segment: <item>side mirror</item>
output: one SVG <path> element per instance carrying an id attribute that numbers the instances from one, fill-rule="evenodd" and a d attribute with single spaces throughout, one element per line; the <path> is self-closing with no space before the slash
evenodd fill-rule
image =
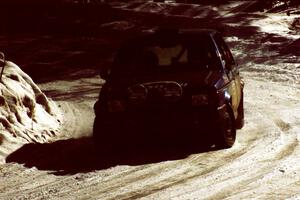
<path id="1" fill-rule="evenodd" d="M 5 65 L 6 61 L 5 62 L 5 57 L 4 53 L 0 52 L 0 69 L 1 67 L 0 81 L 2 80 L 2 77 Z"/>
<path id="2" fill-rule="evenodd" d="M 108 69 L 101 69 L 100 71 L 100 75 L 102 79 L 107 80 L 110 74 L 110 70 Z"/>

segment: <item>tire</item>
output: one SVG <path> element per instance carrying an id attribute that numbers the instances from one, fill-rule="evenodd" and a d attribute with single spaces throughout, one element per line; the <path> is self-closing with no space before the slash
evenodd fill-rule
<path id="1" fill-rule="evenodd" d="M 96 118 L 95 117 L 93 128 L 93 136 L 94 148 L 96 152 L 103 156 L 103 155 L 112 154 L 114 153 L 114 149 L 112 144 L 108 136 L 112 133 L 109 132 L 113 130 L 109 130 L 111 129 L 100 122 L 102 121 Z"/>
<path id="2" fill-rule="evenodd" d="M 235 123 L 236 127 L 236 129 L 241 129 L 244 125 L 244 104 L 243 91 L 241 95 L 241 99 L 238 109 L 238 115 Z"/>
<path id="3" fill-rule="evenodd" d="M 102 145 L 100 134 L 101 134 L 100 129 L 99 120 L 98 122 L 97 118 L 95 118 L 93 126 L 93 138 L 94 148 L 97 152 L 101 149 L 100 148 Z"/>
<path id="4" fill-rule="evenodd" d="M 228 105 L 227 107 L 222 113 L 220 118 L 219 129 L 220 127 L 219 131 L 216 144 L 216 147 L 221 149 L 230 148 L 232 147 L 235 142 L 236 138 L 236 129 L 234 121 L 234 116 L 232 110 Z"/>

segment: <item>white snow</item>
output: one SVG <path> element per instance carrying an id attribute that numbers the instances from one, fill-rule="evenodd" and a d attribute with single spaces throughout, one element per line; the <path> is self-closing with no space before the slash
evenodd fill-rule
<path id="1" fill-rule="evenodd" d="M 287 38 L 293 39 L 297 39 L 300 38 L 300 36 L 298 35 L 296 35 L 290 34 L 291 30 L 290 31 L 290 26 L 295 18 L 295 16 L 289 16 L 285 14 L 266 14 L 266 16 L 264 19 L 260 19 L 252 22 L 251 25 L 260 27 L 261 31 L 263 32 L 275 34 L 286 37 Z"/>
<path id="2" fill-rule="evenodd" d="M 45 142 L 52 136 L 55 134 L 60 125 L 61 117 L 59 110 L 55 103 L 48 99 L 45 95 L 27 74 L 22 71 L 17 65 L 10 61 L 6 61 L 2 78 L 0 84 L 0 163 L 4 161 L 5 155 L 25 143 L 32 142 Z"/>

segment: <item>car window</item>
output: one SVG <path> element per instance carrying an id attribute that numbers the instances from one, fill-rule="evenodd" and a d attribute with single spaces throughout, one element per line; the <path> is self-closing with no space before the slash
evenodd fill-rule
<path id="1" fill-rule="evenodd" d="M 145 40 L 141 42 L 137 42 L 128 46 L 123 47 L 118 53 L 115 64 L 117 73 L 123 73 L 139 75 L 184 70 L 219 70 L 220 66 L 216 64 L 217 56 L 212 40 L 208 37 L 204 38 L 194 38 L 182 37 L 184 38 L 169 39 L 169 41 L 153 40 Z"/>
<path id="2" fill-rule="evenodd" d="M 158 45 L 148 47 L 147 50 L 151 52 L 155 55 L 156 55 L 158 62 L 157 64 L 160 66 L 171 66 L 175 59 L 178 63 L 184 63 L 188 62 L 187 57 L 188 50 L 181 44 L 177 44 L 171 47 L 162 47 Z"/>
<path id="3" fill-rule="evenodd" d="M 208 69 L 215 70 L 219 69 L 219 68 L 217 64 L 217 59 L 218 61 L 217 55 L 215 49 L 209 46 L 203 46 L 203 42 L 202 45 L 196 44 L 191 44 L 189 47 L 188 59 L 191 64 L 195 66 L 206 66 L 210 68 Z"/>
<path id="4" fill-rule="evenodd" d="M 228 47 L 222 38 L 219 34 L 216 34 L 214 37 L 216 43 L 219 49 L 221 56 L 222 61 L 226 62 L 225 63 L 225 67 L 230 70 L 232 69 L 234 62 L 232 55 Z"/>

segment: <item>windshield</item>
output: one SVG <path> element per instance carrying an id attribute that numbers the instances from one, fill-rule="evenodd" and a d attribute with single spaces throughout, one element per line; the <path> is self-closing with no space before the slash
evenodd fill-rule
<path id="1" fill-rule="evenodd" d="M 209 36 L 207 36 L 200 39 L 198 38 L 169 38 L 162 40 L 158 39 L 152 40 L 136 41 L 136 43 L 128 45 L 121 49 L 118 53 L 112 73 L 122 75 L 127 74 L 136 75 L 150 75 L 154 73 L 173 72 L 179 71 L 216 70 L 220 69 L 217 63 L 217 55 L 213 44 Z"/>

